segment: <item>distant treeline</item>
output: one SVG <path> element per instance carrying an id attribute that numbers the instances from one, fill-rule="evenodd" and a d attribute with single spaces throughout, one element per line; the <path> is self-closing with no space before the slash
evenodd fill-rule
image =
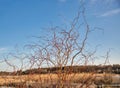
<path id="1" fill-rule="evenodd" d="M 120 65 L 119 64 L 116 64 L 112 65 L 103 65 L 105 66 L 101 65 L 91 65 L 83 66 L 85 65 L 81 66 L 71 66 L 73 67 L 69 66 L 61 67 L 62 68 L 58 67 L 44 68 L 36 68 L 30 69 L 23 71 L 22 70 L 11 72 L 6 72 L 4 71 L 5 72 L 1 71 L 0 74 L 1 75 L 20 75 L 35 74 L 43 74 L 52 73 L 56 73 L 60 71 L 58 70 L 62 70 L 63 74 L 65 72 L 78 73 L 87 72 L 85 73 L 89 72 L 102 73 L 106 72 L 109 73 L 111 73 L 120 74 Z"/>

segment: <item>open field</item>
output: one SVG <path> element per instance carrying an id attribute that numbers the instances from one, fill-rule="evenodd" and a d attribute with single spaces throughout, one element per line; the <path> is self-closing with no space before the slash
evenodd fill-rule
<path id="1" fill-rule="evenodd" d="M 56 74 L 29 74 L 29 75 L 13 76 L 0 76 L 0 84 L 1 86 L 5 85 L 10 86 L 15 86 L 19 84 L 20 85 L 30 85 L 34 86 L 32 85 L 39 86 L 44 86 L 48 85 L 47 86 L 51 84 L 58 84 L 60 81 L 60 79 L 58 75 Z M 66 76 L 65 80 L 63 79 L 62 78 L 63 82 L 64 82 L 70 85 L 75 85 L 79 84 L 80 86 L 80 83 L 85 83 L 86 80 L 90 81 L 88 82 L 90 83 L 86 82 L 87 85 L 88 83 L 91 87 L 92 84 L 92 87 L 89 88 L 94 88 L 94 86 L 95 86 L 93 82 L 96 81 L 100 80 L 100 79 L 104 78 L 104 74 L 100 74 L 84 73 L 78 73 L 80 74 L 76 73 L 78 74 L 70 74 L 68 75 L 62 74 Z M 120 83 L 120 75 L 118 75 L 112 74 L 112 83 Z M 21 88 L 23 87 L 18 87 Z M 107 75 L 109 75 L 108 73 Z M 107 80 L 106 78 L 105 80 Z M 91 84 L 90 82 L 91 80 Z M 26 88 L 25 86 L 24 88 Z M 36 86 L 35 88 L 37 88 Z M 42 87 L 44 88 L 46 87 Z"/>

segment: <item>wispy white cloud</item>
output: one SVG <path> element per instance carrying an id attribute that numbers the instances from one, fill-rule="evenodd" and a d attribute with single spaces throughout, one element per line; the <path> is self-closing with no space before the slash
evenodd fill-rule
<path id="1" fill-rule="evenodd" d="M 8 49 L 6 48 L 0 48 L 0 53 L 6 51 Z"/>
<path id="2" fill-rule="evenodd" d="M 94 3 L 98 1 L 101 1 L 105 3 L 111 3 L 115 1 L 118 1 L 116 0 L 90 0 L 91 3 Z"/>
<path id="3" fill-rule="evenodd" d="M 100 15 L 102 17 L 110 16 L 115 15 L 120 13 L 120 8 L 118 9 L 113 9 L 115 10 L 108 11 Z"/>
<path id="4" fill-rule="evenodd" d="M 93 3 L 94 3 L 98 0 L 89 0 Z"/>
<path id="5" fill-rule="evenodd" d="M 5 50 L 5 48 L 0 48 L 0 52 L 1 51 Z"/>
<path id="6" fill-rule="evenodd" d="M 66 2 L 68 0 L 58 0 L 61 2 Z"/>

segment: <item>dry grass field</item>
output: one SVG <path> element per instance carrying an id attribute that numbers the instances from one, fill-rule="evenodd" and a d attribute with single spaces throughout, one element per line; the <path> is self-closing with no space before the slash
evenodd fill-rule
<path id="1" fill-rule="evenodd" d="M 4 85 L 7 86 L 5 85 L 9 86 L 13 86 L 13 84 L 28 85 L 32 85 L 39 86 L 43 85 L 58 84 L 60 81 L 59 82 L 60 78 L 57 74 L 29 74 L 29 75 L 13 76 L 0 76 L 0 85 L 2 86 Z M 62 74 L 62 76 L 65 75 L 66 78 L 64 79 L 66 80 L 62 79 L 63 81 L 64 82 L 70 85 L 70 84 L 74 84 L 74 85 L 78 83 L 80 86 L 80 82 L 82 86 L 82 83 L 86 85 L 87 83 L 87 85 L 91 85 L 94 86 L 93 82 L 97 80 L 99 80 L 103 78 L 104 78 L 104 74 L 100 74 L 84 73 L 78 73 L 80 74 L 76 73 L 78 74 L 69 74 L 69 75 Z M 119 82 L 120 84 L 120 76 L 118 75 L 114 75 L 113 73 L 112 77 L 112 81 L 113 83 L 117 83 Z M 17 88 L 21 88 L 23 87 L 19 87 Z M 91 87 L 89 88 L 93 88 L 95 87 Z M 119 78 L 116 77 L 119 76 Z M 107 75 L 109 75 L 108 73 Z M 106 78 L 105 80 L 107 80 Z M 35 88 L 37 88 L 36 86 Z M 43 87 L 39 87 L 41 88 Z M 43 88 L 45 88 L 44 86 Z"/>

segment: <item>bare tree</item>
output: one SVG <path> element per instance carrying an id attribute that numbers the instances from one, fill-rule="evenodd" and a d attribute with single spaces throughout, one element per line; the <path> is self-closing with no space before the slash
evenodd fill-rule
<path id="1" fill-rule="evenodd" d="M 38 41 L 44 41 L 44 45 L 43 45 L 40 43 L 36 43 L 27 45 L 32 51 L 31 59 L 29 60 L 33 61 L 33 64 L 35 64 L 40 67 L 40 66 L 44 66 L 49 68 L 52 67 L 57 67 L 60 69 L 56 72 L 59 79 L 58 80 L 59 87 L 60 85 L 61 87 L 59 88 L 62 88 L 64 83 L 67 81 L 71 81 L 75 75 L 75 74 L 70 77 L 73 72 L 73 66 L 86 65 L 94 58 L 95 58 L 94 54 L 96 53 L 96 49 L 92 51 L 88 51 L 86 46 L 87 42 L 88 36 L 91 31 L 87 22 L 86 19 L 84 12 L 85 11 L 83 7 L 82 11 L 79 11 L 77 15 L 67 28 L 58 27 L 53 27 L 50 29 L 48 30 L 52 30 L 52 36 L 48 38 L 48 36 L 47 34 L 44 38 L 42 37 L 36 37 L 40 40 Z M 79 23 L 81 19 L 79 18 L 82 18 L 83 24 Z M 67 66 L 69 66 L 69 69 L 67 69 Z M 84 25 L 84 29 L 82 29 L 83 27 Z"/>

